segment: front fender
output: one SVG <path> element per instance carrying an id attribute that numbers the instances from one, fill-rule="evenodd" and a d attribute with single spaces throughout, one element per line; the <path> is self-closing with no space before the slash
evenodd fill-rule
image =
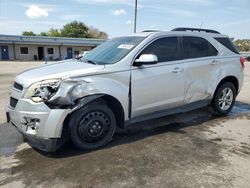
<path id="1" fill-rule="evenodd" d="M 74 80 L 69 79 L 67 80 L 63 80 L 61 83 L 59 90 L 57 92 L 48 102 L 52 104 L 59 105 L 71 105 L 75 106 L 77 101 L 78 105 L 79 104 L 83 105 L 105 95 L 108 95 L 113 97 L 117 99 L 121 104 L 123 108 L 125 113 L 125 117 L 128 117 L 128 100 L 129 84 L 127 84 L 123 82 L 119 82 L 115 80 L 107 78 L 93 77 L 91 78 L 85 78 Z M 76 107 L 79 108 L 79 105 Z"/>

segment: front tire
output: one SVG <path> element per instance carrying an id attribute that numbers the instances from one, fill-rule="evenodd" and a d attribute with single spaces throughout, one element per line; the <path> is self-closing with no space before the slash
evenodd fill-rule
<path id="1" fill-rule="evenodd" d="M 81 149 L 88 150 L 95 149 L 105 145 L 111 141 L 113 136 L 116 129 L 116 120 L 114 114 L 110 108 L 105 104 L 101 102 L 93 102 L 86 105 L 72 114 L 70 118 L 70 135 L 73 142 L 77 147 Z"/>
<path id="2" fill-rule="evenodd" d="M 230 82 L 226 82 L 222 84 L 217 88 L 217 89 L 214 95 L 214 97 L 212 101 L 212 106 L 214 110 L 217 114 L 222 116 L 226 115 L 230 112 L 233 107 L 235 101 L 236 95 L 236 89 L 234 85 Z"/>

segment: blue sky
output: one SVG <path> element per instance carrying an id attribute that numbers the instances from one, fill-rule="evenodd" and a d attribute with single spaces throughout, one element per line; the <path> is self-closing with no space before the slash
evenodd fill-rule
<path id="1" fill-rule="evenodd" d="M 47 31 L 51 28 L 61 28 L 64 24 L 73 20 L 81 21 L 90 26 L 93 26 L 108 33 L 111 38 L 117 36 L 129 34 L 133 32 L 134 7 L 134 0 L 56 0 L 52 1 L 46 0 L 0 0 L 0 34 L 20 34 L 26 30 L 31 30 L 37 33 Z M 138 12 L 138 31 L 149 29 L 164 30 L 170 30 L 176 27 L 198 27 L 214 29 L 218 30 L 223 33 L 235 38 L 250 38 L 250 0 L 138 0 L 139 7 Z"/>

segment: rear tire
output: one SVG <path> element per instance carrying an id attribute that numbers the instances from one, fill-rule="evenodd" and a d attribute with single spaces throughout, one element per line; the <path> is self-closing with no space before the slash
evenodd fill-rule
<path id="1" fill-rule="evenodd" d="M 116 120 L 114 114 L 110 108 L 105 104 L 101 102 L 92 102 L 84 106 L 80 109 L 76 111 L 71 115 L 69 123 L 70 129 L 70 133 L 71 139 L 76 146 L 81 149 L 88 150 L 95 149 L 105 145 L 111 141 L 113 136 L 116 129 Z"/>
<path id="2" fill-rule="evenodd" d="M 212 102 L 212 106 L 214 110 L 218 115 L 223 116 L 227 115 L 231 110 L 233 107 L 235 101 L 236 95 L 236 89 L 234 85 L 230 82 L 225 82 L 218 87 L 214 95 Z"/>

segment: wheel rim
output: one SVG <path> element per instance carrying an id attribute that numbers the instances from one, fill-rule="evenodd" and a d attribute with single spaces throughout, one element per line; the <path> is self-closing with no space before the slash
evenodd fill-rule
<path id="1" fill-rule="evenodd" d="M 87 113 L 82 119 L 79 125 L 78 130 L 78 134 L 82 141 L 86 142 L 87 143 L 95 143 L 103 139 L 108 134 L 110 126 L 110 120 L 107 115 L 102 112 L 98 111 L 94 111 L 94 112 Z"/>
<path id="2" fill-rule="evenodd" d="M 224 111 L 228 110 L 231 106 L 232 105 L 234 96 L 233 91 L 231 88 L 224 88 L 221 93 L 220 97 L 219 98 L 219 105 L 220 109 Z"/>

